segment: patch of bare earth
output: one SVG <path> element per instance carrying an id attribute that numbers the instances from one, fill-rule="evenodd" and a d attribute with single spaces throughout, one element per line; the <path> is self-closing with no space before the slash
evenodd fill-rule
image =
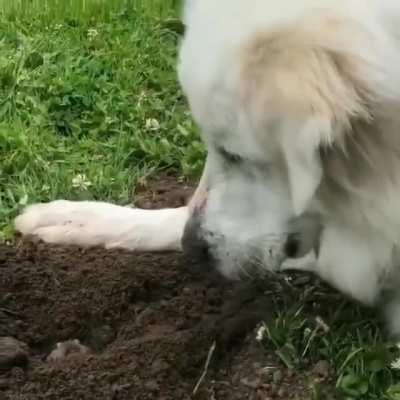
<path id="1" fill-rule="evenodd" d="M 7 400 L 28 400 L 157 399 L 161 400 L 196 399 L 232 400 L 237 399 L 311 399 L 305 374 L 285 369 L 275 354 L 268 353 L 255 339 L 255 330 L 258 322 L 274 318 L 280 284 L 272 281 L 251 283 L 234 286 L 199 275 L 189 269 L 179 254 L 152 255 L 148 254 L 137 255 L 121 251 L 89 250 L 51 246 L 42 243 L 22 242 L 15 246 L 0 245 L 0 336 L 17 339 L 26 353 L 27 360 L 21 363 L 21 355 L 0 369 L 0 398 Z M 178 206 L 193 192 L 190 188 L 166 176 L 161 182 L 153 183 L 139 196 L 137 204 L 145 207 Z M 285 291 L 285 301 L 296 302 L 296 292 Z M 199 382 L 209 356 L 206 377 Z M 199 383 L 197 393 L 193 396 L 193 389 Z M 215 351 L 211 354 L 210 349 L 215 341 Z"/>

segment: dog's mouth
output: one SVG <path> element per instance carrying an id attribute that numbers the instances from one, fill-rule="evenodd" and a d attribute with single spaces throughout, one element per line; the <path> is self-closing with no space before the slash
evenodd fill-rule
<path id="1" fill-rule="evenodd" d="M 295 231 L 278 234 L 269 234 L 262 237 L 257 237 L 243 241 L 205 230 L 201 230 L 201 240 L 197 239 L 193 241 L 196 245 L 186 245 L 186 258 L 187 267 L 194 272 L 209 276 L 217 276 L 232 281 L 240 281 L 258 278 L 263 278 L 272 273 L 279 273 L 282 269 L 282 265 L 286 260 L 300 258 L 313 251 L 318 255 L 319 249 L 319 229 L 307 230 L 305 232 Z"/>

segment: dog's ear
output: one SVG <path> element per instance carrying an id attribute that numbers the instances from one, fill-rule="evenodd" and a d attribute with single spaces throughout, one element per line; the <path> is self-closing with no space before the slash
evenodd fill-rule
<path id="1" fill-rule="evenodd" d="M 282 124 L 281 136 L 280 140 L 282 152 L 286 163 L 294 211 L 297 216 L 306 211 L 320 184 L 323 176 L 323 167 L 321 157 L 321 149 L 328 151 L 333 150 L 346 152 L 345 139 L 354 134 L 354 127 L 362 122 L 369 125 L 375 116 L 376 106 L 383 103 L 373 84 L 379 73 L 375 74 L 373 69 L 361 59 L 350 55 L 346 55 L 321 48 L 310 51 L 304 50 L 303 56 L 298 57 L 298 69 L 300 76 L 305 77 L 304 81 L 294 78 L 295 84 L 293 82 L 292 72 L 286 70 L 288 79 L 293 84 L 288 92 L 286 83 L 282 83 L 280 90 L 285 100 L 281 103 L 287 104 L 286 114 L 281 112 L 281 117 L 290 121 Z"/>
<path id="2" fill-rule="evenodd" d="M 259 134 L 268 137 L 267 143 L 274 142 L 277 137 L 287 167 L 294 209 L 297 215 L 304 212 L 320 184 L 324 170 L 320 156 L 320 148 L 342 149 L 346 139 L 353 134 L 354 126 L 362 122 L 370 124 L 382 107 L 393 99 L 400 99 L 400 94 L 396 68 L 400 68 L 400 58 L 392 55 L 397 54 L 384 34 L 369 31 L 355 21 L 340 17 L 329 17 L 308 21 L 299 21 L 299 24 L 279 31 L 255 35 L 245 48 L 241 56 L 242 64 L 239 89 L 243 108 L 249 110 L 249 118 Z M 385 62 L 386 57 L 392 62 Z"/>
<path id="3" fill-rule="evenodd" d="M 300 215 L 307 210 L 308 206 L 320 184 L 323 174 L 321 161 L 318 149 L 319 145 L 318 141 L 321 130 L 326 128 L 323 121 L 316 119 L 311 119 L 294 135 L 289 130 L 282 133 L 282 152 L 286 163 L 292 201 L 294 211 L 296 215 Z"/>

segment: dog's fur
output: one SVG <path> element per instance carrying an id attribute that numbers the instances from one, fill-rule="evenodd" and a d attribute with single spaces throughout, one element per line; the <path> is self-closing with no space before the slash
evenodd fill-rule
<path id="1" fill-rule="evenodd" d="M 16 228 L 24 234 L 34 234 L 48 242 L 124 248 L 137 251 L 180 250 L 185 224 L 187 228 L 183 242 L 190 251 L 194 238 L 206 244 L 209 255 L 218 269 L 231 278 L 255 270 L 291 267 L 313 271 L 345 293 L 366 304 L 374 304 L 382 300 L 382 292 L 389 288 L 391 295 L 385 306 L 391 329 L 395 334 L 400 335 L 400 291 L 397 249 L 400 238 L 400 41 L 400 6 L 396 0 L 210 0 L 188 0 L 183 17 L 187 28 L 180 55 L 179 78 L 188 99 L 194 117 L 202 129 L 208 152 L 205 170 L 197 191 L 188 207 L 151 211 L 125 208 L 104 203 L 59 201 L 30 206 L 16 220 Z M 298 240 L 293 257 L 307 256 L 300 262 L 287 262 L 287 239 L 295 234 Z M 312 255 L 315 247 L 319 249 L 317 258 Z"/>

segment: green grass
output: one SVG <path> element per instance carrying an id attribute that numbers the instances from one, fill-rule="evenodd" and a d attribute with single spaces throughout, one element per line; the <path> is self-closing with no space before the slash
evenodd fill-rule
<path id="1" fill-rule="evenodd" d="M 123 204 L 131 202 L 132 192 L 139 177 L 166 168 L 175 169 L 178 174 L 196 174 L 201 170 L 203 151 L 176 79 L 176 62 L 179 28 L 172 18 L 177 16 L 178 5 L 173 0 L 135 1 L 86 1 L 83 9 L 83 1 L 17 1 L 0 3 L 0 239 L 10 236 L 10 221 L 26 203 L 62 198 L 75 199 L 101 199 Z M 74 178 L 82 174 L 90 185 L 73 185 Z M 55 4 L 68 4 L 74 6 L 57 8 Z"/>
<path id="2" fill-rule="evenodd" d="M 64 198 L 71 199 L 99 199 L 124 204 L 130 203 L 137 180 L 168 168 L 180 175 L 197 175 L 202 167 L 204 152 L 176 79 L 176 60 L 181 28 L 177 21 L 179 2 L 171 0 L 0 0 L 0 241 L 12 237 L 11 219 L 28 203 Z M 375 324 L 357 314 L 346 321 L 333 320 L 329 332 L 321 335 L 315 321 L 307 319 L 303 310 L 286 311 L 267 329 L 264 341 L 267 351 L 274 351 L 288 368 L 304 369 L 303 361 L 328 360 L 335 372 L 337 389 L 346 399 L 379 400 L 400 400 L 399 372 L 389 366 L 398 355 L 398 349 L 385 342 Z M 328 398 L 315 386 L 314 400 Z"/>
<path id="3" fill-rule="evenodd" d="M 265 322 L 262 342 L 268 352 L 274 352 L 281 361 L 282 365 L 303 375 L 312 391 L 312 400 L 358 399 L 363 400 L 400 400 L 400 347 L 386 340 L 373 312 L 361 308 L 341 298 L 341 296 L 317 284 L 303 292 L 295 305 L 285 305 L 274 321 Z M 328 361 L 333 379 L 333 387 L 318 383 L 310 372 L 317 363 Z"/>

